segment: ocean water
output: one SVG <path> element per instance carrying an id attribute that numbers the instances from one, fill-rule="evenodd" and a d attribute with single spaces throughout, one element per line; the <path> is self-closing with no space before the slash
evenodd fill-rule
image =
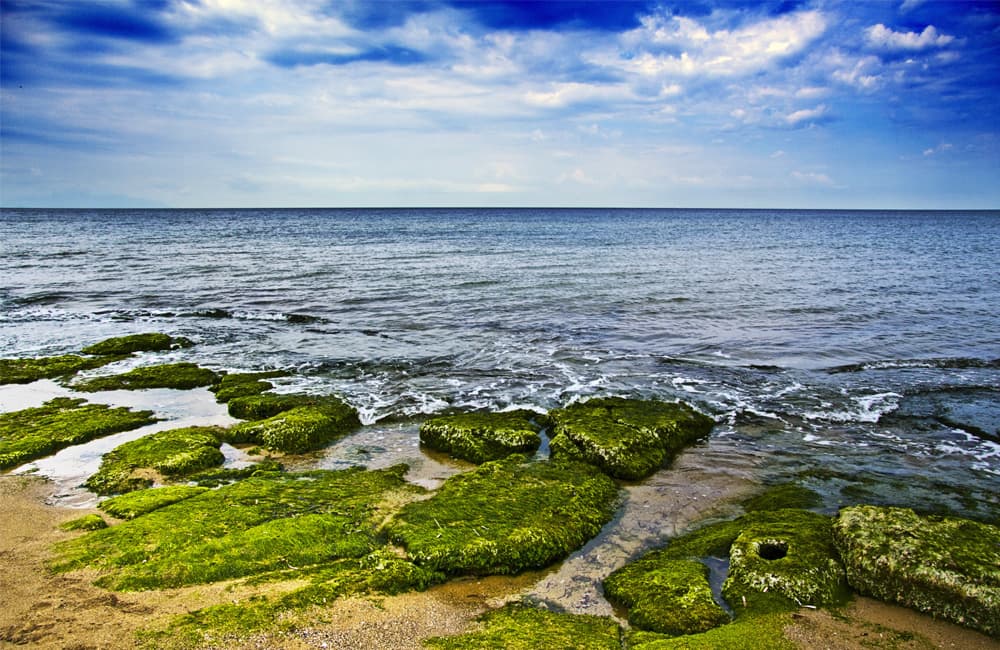
<path id="1" fill-rule="evenodd" d="M 116 372 L 132 365 L 183 359 L 226 370 L 289 369 L 297 374 L 281 381 L 278 390 L 339 394 L 360 410 L 366 425 L 360 433 L 298 462 L 311 468 L 410 462 L 415 479 L 431 485 L 464 466 L 418 448 L 417 431 L 422 417 L 451 409 L 551 408 L 599 394 L 686 400 L 717 420 L 712 436 L 647 481 L 627 488 L 627 506 L 602 537 L 538 584 L 551 583 L 545 597 L 583 609 L 590 594 L 554 592 L 592 565 L 614 563 L 713 516 L 737 513 L 736 499 L 767 484 L 795 479 L 823 493 L 828 511 L 853 502 L 893 503 L 996 519 L 1000 486 L 1000 212 L 892 212 L 732 210 L 362 209 L 356 210 L 74 211 L 5 209 L 0 216 L 0 357 L 63 354 L 109 336 L 156 330 L 189 337 L 199 344 L 184 351 L 144 355 L 94 373 Z M 187 406 L 162 393 L 140 398 L 97 394 L 94 401 L 158 404 L 167 418 L 225 422 L 206 392 Z M 67 392 L 49 381 L 26 387 L 0 387 L 0 411 Z M 100 459 L 93 450 L 65 477 L 66 491 Z M 51 462 L 30 468 L 57 478 L 67 463 Z"/>

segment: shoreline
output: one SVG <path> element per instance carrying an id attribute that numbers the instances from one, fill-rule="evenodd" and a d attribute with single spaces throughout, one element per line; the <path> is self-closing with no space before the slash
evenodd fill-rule
<path id="1" fill-rule="evenodd" d="M 91 511 L 46 505 L 54 485 L 42 478 L 0 474 L 0 519 L 9 523 L 0 529 L 0 557 L 4 557 L 5 571 L 0 572 L 0 593 L 7 594 L 8 605 L 0 609 L 0 648 L 30 644 L 31 648 L 136 648 L 134 633 L 150 624 L 198 607 L 248 596 L 255 589 L 223 583 L 160 591 L 114 593 L 91 585 L 95 574 L 86 570 L 54 575 L 45 568 L 52 544 L 76 534 L 59 531 L 58 524 Z M 509 577 L 459 578 L 427 590 L 386 597 L 340 599 L 313 614 L 307 625 L 291 633 L 276 633 L 225 640 L 213 648 L 378 648 L 419 649 L 423 638 L 461 633 L 472 628 L 476 615 L 531 592 L 554 572 L 540 571 Z M 989 650 L 1000 648 L 1000 642 L 976 632 L 897 606 L 857 596 L 842 610 L 799 610 L 783 635 L 799 647 L 844 650 L 878 647 L 922 650 L 927 648 Z"/>

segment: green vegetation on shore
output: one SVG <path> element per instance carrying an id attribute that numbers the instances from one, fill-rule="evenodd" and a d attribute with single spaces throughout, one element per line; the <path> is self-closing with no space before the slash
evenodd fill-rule
<path id="1" fill-rule="evenodd" d="M 194 486 L 178 485 L 136 490 L 107 499 L 98 504 L 98 508 L 116 518 L 125 520 L 132 519 L 157 509 L 197 495 L 205 492 L 208 488 Z"/>
<path id="2" fill-rule="evenodd" d="M 135 429 L 155 422 L 152 411 L 133 411 L 127 408 L 112 408 L 105 405 L 86 403 L 83 399 L 55 398 L 38 407 L 7 413 L 0 414 L 0 469 L 5 469 L 54 453 L 60 449 L 114 433 Z"/>
<path id="3" fill-rule="evenodd" d="M 498 413 L 468 413 L 440 416 L 425 421 L 420 429 L 420 441 L 430 448 L 450 454 L 455 457 L 477 463 L 500 459 L 514 453 L 533 454 L 541 444 L 539 433 L 542 427 L 538 423 L 543 417 L 531 411 L 518 410 Z"/>
<path id="4" fill-rule="evenodd" d="M 425 646 L 439 650 L 492 650 L 502 648 L 506 650 L 534 650 L 547 649 L 574 650 L 622 650 L 621 629 L 615 621 L 607 617 L 564 614 L 519 604 L 510 604 L 499 609 L 490 611 L 479 617 L 482 629 L 457 636 L 432 638 L 425 641 Z"/>
<path id="5" fill-rule="evenodd" d="M 69 377 L 83 370 L 97 368 L 121 359 L 123 357 L 84 357 L 77 355 L 68 354 L 56 356 L 37 358 L 0 359 L 0 384 L 22 384 L 29 383 L 42 379 L 49 379 Z"/>

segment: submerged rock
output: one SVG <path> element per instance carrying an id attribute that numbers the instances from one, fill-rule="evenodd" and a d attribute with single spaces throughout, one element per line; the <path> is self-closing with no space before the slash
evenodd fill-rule
<path id="1" fill-rule="evenodd" d="M 150 473 L 155 472 L 167 478 L 178 479 L 207 468 L 222 465 L 225 459 L 220 449 L 222 429 L 215 427 L 190 427 L 159 432 L 123 444 L 104 455 L 98 472 L 88 478 L 84 485 L 95 493 L 103 495 L 128 492 L 149 487 L 154 481 Z"/>
<path id="2" fill-rule="evenodd" d="M 574 650 L 621 650 L 620 628 L 613 618 L 560 613 L 518 604 L 511 604 L 499 609 L 488 612 L 478 617 L 483 629 L 456 636 L 431 638 L 424 642 L 427 647 L 443 650 L 488 649 L 522 650 L 547 649 Z"/>
<path id="3" fill-rule="evenodd" d="M 195 343 L 184 337 L 174 337 L 160 333 L 144 333 L 111 338 L 81 349 L 84 354 L 104 356 L 105 355 L 126 355 L 142 351 L 159 351 L 192 347 Z"/>
<path id="4" fill-rule="evenodd" d="M 856 506 L 842 509 L 833 526 L 834 540 L 844 560 L 850 585 L 860 593 L 903 605 L 996 636 L 1000 636 L 1000 527 L 969 520 L 934 516 L 919 516 L 910 509 L 869 506 Z"/>
<path id="5" fill-rule="evenodd" d="M 4 469 L 55 453 L 61 449 L 115 433 L 135 429 L 156 422 L 151 411 L 133 411 L 125 407 L 114 408 L 104 405 L 87 403 L 82 399 L 61 398 L 51 399 L 40 407 L 0 414 L 0 469 Z"/>
<path id="6" fill-rule="evenodd" d="M 518 410 L 498 413 L 468 413 L 435 417 L 425 422 L 420 429 L 420 442 L 431 448 L 476 463 L 499 459 L 514 453 L 533 454 L 541 444 L 539 433 L 542 427 L 536 422 L 540 416 L 532 411 Z"/>
<path id="7" fill-rule="evenodd" d="M 188 389 L 212 385 L 218 381 L 218 376 L 214 371 L 200 367 L 193 363 L 181 362 L 182 363 L 167 364 L 137 368 L 131 371 L 121 374 L 94 378 L 73 384 L 69 387 L 75 390 L 85 392 L 116 390 L 136 390 L 156 388 Z"/>
<path id="8" fill-rule="evenodd" d="M 585 464 L 556 461 L 529 462 L 521 455 L 513 455 L 501 460 L 488 462 L 469 472 L 449 478 L 430 499 L 408 504 L 389 522 L 387 529 L 391 540 L 405 547 L 410 558 L 420 565 L 447 573 L 512 574 L 526 569 L 543 567 L 563 558 L 595 536 L 612 516 L 618 497 L 618 489 L 614 482 L 595 468 Z"/>
<path id="9" fill-rule="evenodd" d="M 291 408 L 279 410 L 275 415 L 255 421 L 238 424 L 230 428 L 225 434 L 226 440 L 232 443 L 255 443 L 269 450 L 291 453 L 302 453 L 319 448 L 352 432 L 360 423 L 356 409 L 334 397 L 285 396 L 257 395 L 252 398 L 240 398 L 229 403 L 231 409 L 234 402 L 259 398 L 288 398 L 276 401 Z M 307 405 L 290 407 L 297 402 L 303 402 Z M 272 403 L 265 400 L 259 403 Z"/>
<path id="10" fill-rule="evenodd" d="M 696 411 L 687 404 L 610 397 L 593 399 L 550 412 L 549 416 L 553 424 L 553 438 L 551 446 L 554 457 L 565 456 L 580 458 L 599 467 L 613 477 L 634 480 L 645 478 L 660 468 L 667 459 L 698 439 L 708 435 L 714 423 L 712 419 Z"/>

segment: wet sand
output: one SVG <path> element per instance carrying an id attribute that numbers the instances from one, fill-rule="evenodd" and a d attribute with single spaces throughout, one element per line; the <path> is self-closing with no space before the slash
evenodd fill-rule
<path id="1" fill-rule="evenodd" d="M 4 568 L 0 573 L 0 647 L 18 647 L 74 649 L 115 649 L 136 647 L 134 632 L 164 623 L 177 614 L 208 605 L 245 598 L 263 589 L 220 584 L 154 592 L 112 593 L 93 586 L 94 573 L 86 571 L 55 575 L 45 569 L 52 544 L 76 534 L 58 531 L 58 524 L 94 511 L 45 505 L 54 485 L 36 477 L 3 475 L 0 479 L 0 553 Z M 422 592 L 384 598 L 339 600 L 316 614 L 314 624 L 290 634 L 265 635 L 239 640 L 219 640 L 218 648 L 269 648 L 418 649 L 423 638 L 465 632 L 479 613 L 526 594 L 538 596 L 544 585 L 560 577 L 560 568 L 513 577 L 464 578 Z M 977 633 L 901 608 L 859 597 L 840 613 L 802 609 L 785 634 L 801 648 L 843 650 L 867 648 L 997 650 L 1000 642 Z"/>

